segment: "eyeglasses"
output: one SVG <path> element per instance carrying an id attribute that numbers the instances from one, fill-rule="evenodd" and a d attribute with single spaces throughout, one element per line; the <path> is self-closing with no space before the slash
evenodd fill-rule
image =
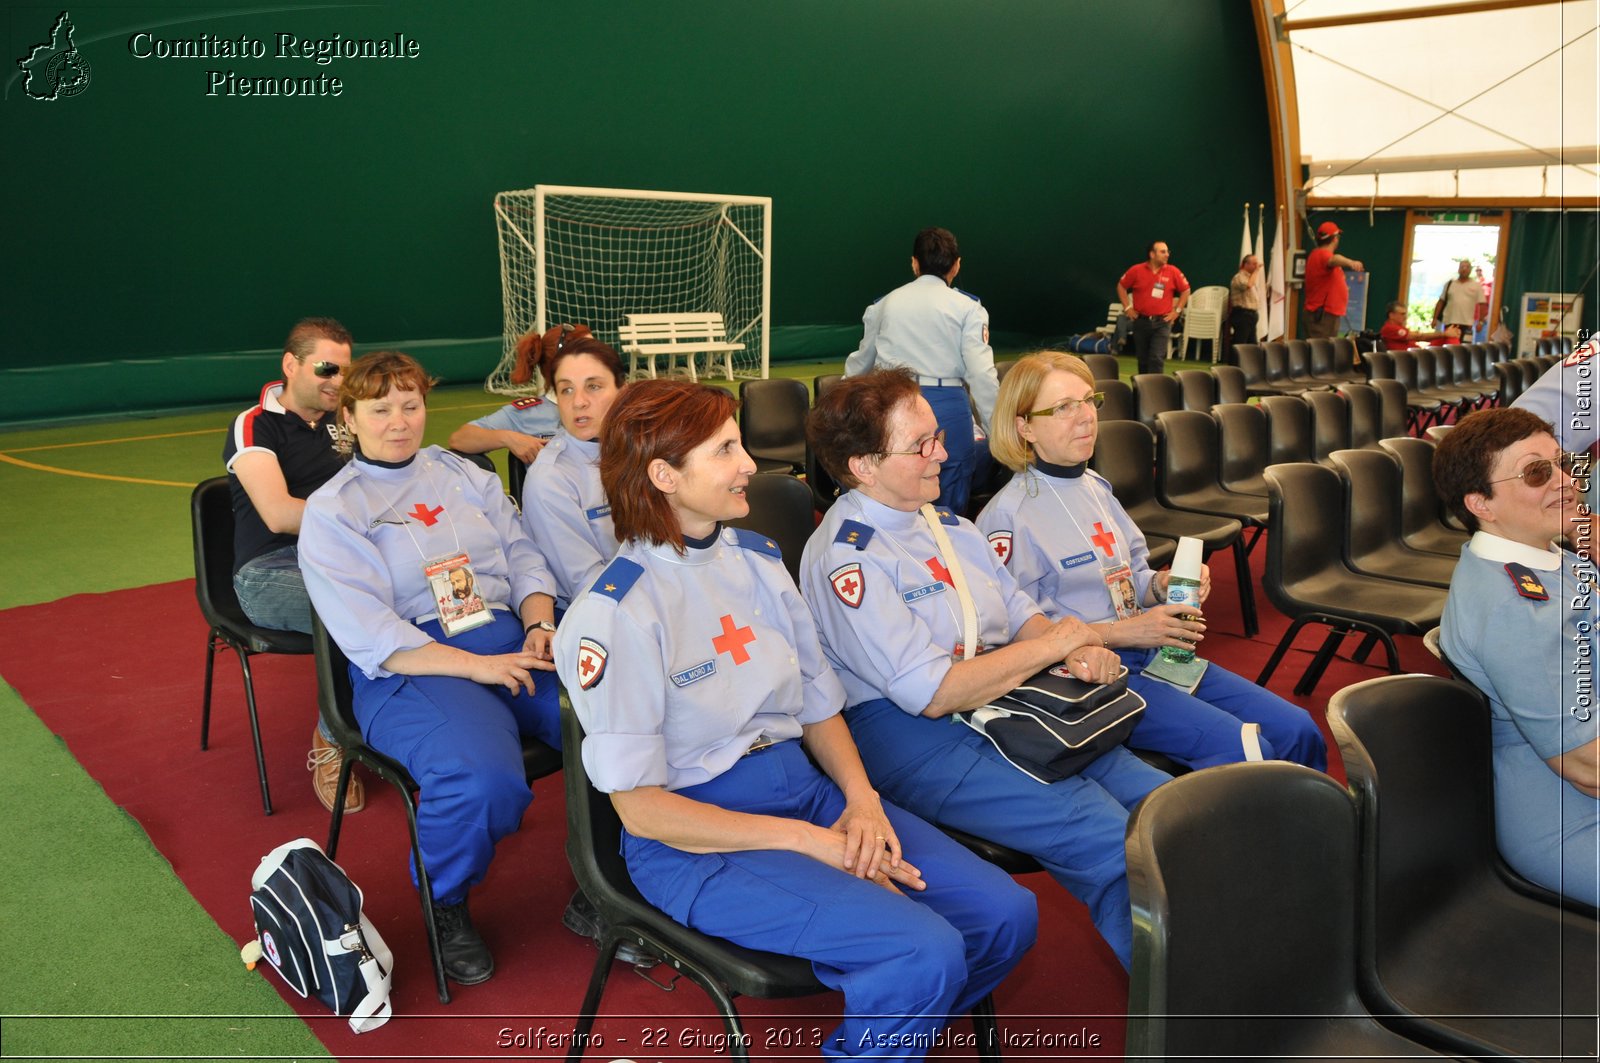
<path id="1" fill-rule="evenodd" d="M 1081 407 L 1088 403 L 1096 411 L 1102 407 L 1105 399 L 1104 393 L 1096 392 L 1082 399 L 1067 399 L 1055 405 L 1031 411 L 1026 414 L 1026 418 L 1030 420 L 1046 416 L 1056 416 L 1069 418 L 1077 415 Z"/>
<path id="2" fill-rule="evenodd" d="M 317 378 L 329 379 L 342 373 L 346 367 L 338 363 L 324 360 L 319 360 L 306 363 Z"/>
<path id="3" fill-rule="evenodd" d="M 1490 481 L 1490 485 L 1520 479 L 1531 488 L 1541 488 L 1547 485 L 1553 477 L 1555 468 L 1559 467 L 1562 472 L 1570 476 L 1574 467 L 1580 460 L 1580 456 L 1565 452 L 1554 459 L 1539 459 L 1531 462 L 1517 475 Z"/>
<path id="4" fill-rule="evenodd" d="M 947 433 L 944 429 L 940 429 L 931 436 L 923 440 L 915 450 L 901 451 L 885 451 L 884 456 L 898 455 L 903 456 L 918 456 L 926 460 L 931 460 L 938 448 L 943 446 L 947 437 Z"/>

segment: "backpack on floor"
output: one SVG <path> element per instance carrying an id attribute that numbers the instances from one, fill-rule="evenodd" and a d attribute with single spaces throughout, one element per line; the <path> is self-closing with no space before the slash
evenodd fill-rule
<path id="1" fill-rule="evenodd" d="M 262 859 L 252 878 L 251 903 L 261 954 L 300 997 L 316 997 L 340 1016 L 348 1015 L 350 1028 L 357 1034 L 378 1028 L 391 1017 L 392 953 L 362 911 L 363 894 L 338 865 L 329 860 L 315 840 L 301 838 L 277 847 Z"/>

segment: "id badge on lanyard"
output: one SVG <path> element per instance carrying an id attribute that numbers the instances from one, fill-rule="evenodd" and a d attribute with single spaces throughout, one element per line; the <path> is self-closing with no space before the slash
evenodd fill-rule
<path id="1" fill-rule="evenodd" d="M 491 609 L 483 599 L 467 554 L 463 553 L 423 563 L 423 572 L 432 592 L 439 621 L 447 638 L 492 622 Z"/>
<path id="2" fill-rule="evenodd" d="M 1139 615 L 1141 611 L 1137 602 L 1137 589 L 1132 577 L 1130 564 L 1124 563 L 1108 564 L 1101 567 L 1102 576 L 1118 620 L 1126 620 Z"/>

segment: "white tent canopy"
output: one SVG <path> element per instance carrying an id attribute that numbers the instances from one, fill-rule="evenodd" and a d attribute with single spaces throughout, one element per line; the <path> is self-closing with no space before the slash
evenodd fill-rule
<path id="1" fill-rule="evenodd" d="M 1479 0 L 1287 0 L 1277 32 L 1291 47 L 1301 162 L 1309 167 L 1307 201 L 1407 197 L 1483 200 L 1529 197 L 1596 200 L 1600 186 L 1600 0 Z"/>

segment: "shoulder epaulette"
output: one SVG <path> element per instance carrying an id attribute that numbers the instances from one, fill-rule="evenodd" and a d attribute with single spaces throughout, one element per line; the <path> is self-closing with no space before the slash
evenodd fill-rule
<path id="1" fill-rule="evenodd" d="M 593 593 L 620 601 L 634 585 L 644 570 L 638 563 L 623 557 L 616 557 L 599 576 L 591 589 Z"/>
<path id="2" fill-rule="evenodd" d="M 981 302 L 981 298 L 972 293 L 958 287 L 951 285 L 952 290 L 959 293 L 976 302 Z"/>
<path id="3" fill-rule="evenodd" d="M 948 526 L 955 526 L 959 524 L 960 519 L 948 510 L 941 509 L 936 511 L 941 523 Z"/>
<path id="4" fill-rule="evenodd" d="M 740 528 L 733 528 L 736 540 L 741 547 L 782 560 L 782 553 L 774 540 L 751 530 Z"/>
<path id="5" fill-rule="evenodd" d="M 1532 570 L 1521 564 L 1512 562 L 1505 564 L 1504 568 L 1520 596 L 1535 601 L 1548 601 L 1549 595 L 1542 583 Z"/>
<path id="6" fill-rule="evenodd" d="M 536 407 L 543 404 L 543 398 L 535 396 L 529 396 L 514 400 L 510 405 L 515 409 L 521 410 Z"/>
<path id="7" fill-rule="evenodd" d="M 864 550 L 874 533 L 874 529 L 860 522 L 847 519 L 842 522 L 834 541 L 836 543 L 843 543 L 854 547 L 858 550 Z"/>

